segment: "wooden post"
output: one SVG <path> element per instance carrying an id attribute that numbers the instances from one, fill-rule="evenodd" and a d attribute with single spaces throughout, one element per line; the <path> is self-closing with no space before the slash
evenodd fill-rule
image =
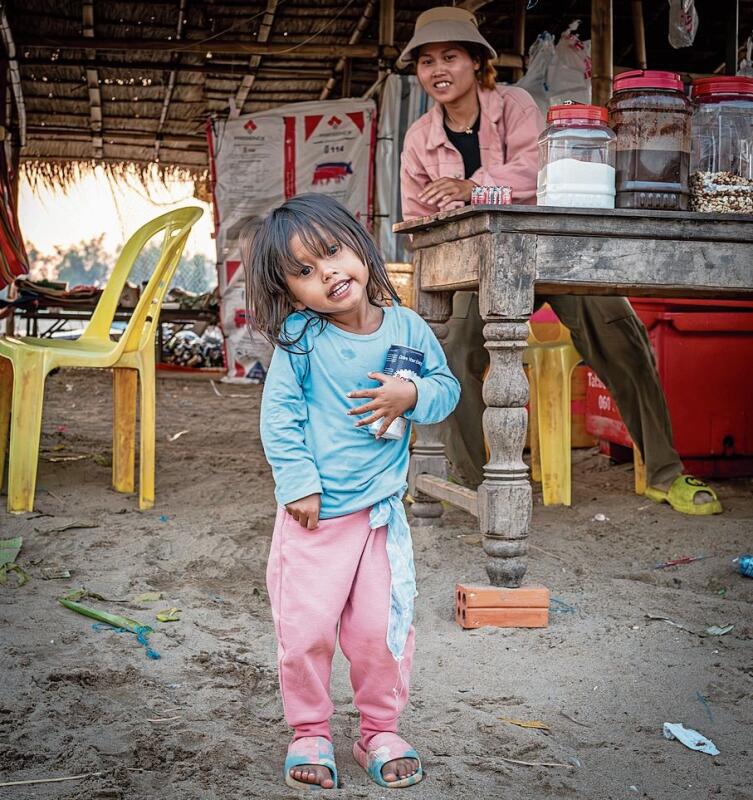
<path id="1" fill-rule="evenodd" d="M 394 27 L 395 15 L 394 0 L 380 0 L 379 11 L 379 46 L 380 50 L 379 61 L 378 80 L 380 87 L 382 82 L 388 73 L 384 55 L 384 48 L 388 47 L 392 48 L 394 44 Z"/>
<path id="2" fill-rule="evenodd" d="M 592 102 L 596 105 L 605 105 L 611 95 L 613 71 L 613 8 L 612 0 L 592 0 L 591 29 L 592 55 Z"/>
<path id="3" fill-rule="evenodd" d="M 634 44 L 636 60 L 638 68 L 645 70 L 647 67 L 647 58 L 645 36 L 645 29 L 643 13 L 643 5 L 642 0 L 632 0 L 632 17 L 634 36 Z"/>
<path id="4" fill-rule="evenodd" d="M 516 54 L 520 55 L 524 62 L 526 53 L 525 46 L 526 12 L 526 0 L 516 0 L 514 14 L 513 49 Z M 512 73 L 512 79 L 515 83 L 522 78 L 524 73 L 524 67 L 522 66 L 513 68 Z"/>
<path id="5" fill-rule="evenodd" d="M 350 97 L 352 89 L 352 59 L 345 59 L 342 72 L 341 97 L 345 98 Z"/>
<path id="6" fill-rule="evenodd" d="M 735 75 L 737 70 L 739 23 L 739 15 L 738 0 L 727 0 L 726 5 L 727 6 L 725 15 L 726 21 L 726 47 L 725 70 L 725 75 Z"/>

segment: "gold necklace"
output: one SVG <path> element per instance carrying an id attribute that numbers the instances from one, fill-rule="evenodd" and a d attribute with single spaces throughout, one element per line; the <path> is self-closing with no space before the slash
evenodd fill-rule
<path id="1" fill-rule="evenodd" d="M 465 125 L 460 124 L 461 129 L 463 130 L 459 131 L 468 135 L 473 135 L 473 127 L 476 123 L 479 116 L 480 110 L 477 110 L 471 122 Z M 453 120 L 448 113 L 445 112 L 447 120 L 452 124 L 457 126 L 459 124 Z"/>

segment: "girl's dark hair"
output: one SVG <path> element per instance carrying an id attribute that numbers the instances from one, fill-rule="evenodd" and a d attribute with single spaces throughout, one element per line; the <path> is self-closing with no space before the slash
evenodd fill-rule
<path id="1" fill-rule="evenodd" d="M 383 260 L 374 242 L 363 227 L 347 209 L 336 200 L 326 195 L 307 193 L 292 198 L 271 212 L 257 229 L 256 223 L 249 223 L 240 233 L 240 245 L 246 283 L 246 308 L 250 325 L 272 343 L 292 352 L 307 353 L 299 343 L 310 326 L 317 325 L 322 328 L 327 324 L 327 317 L 309 309 L 304 313 L 306 321 L 297 335 L 290 335 L 284 324 L 287 317 L 295 311 L 286 276 L 298 274 L 305 265 L 296 260 L 291 248 L 291 241 L 296 236 L 312 256 L 325 257 L 334 241 L 352 250 L 368 268 L 367 296 L 372 304 L 399 303 L 397 293 L 390 280 Z"/>

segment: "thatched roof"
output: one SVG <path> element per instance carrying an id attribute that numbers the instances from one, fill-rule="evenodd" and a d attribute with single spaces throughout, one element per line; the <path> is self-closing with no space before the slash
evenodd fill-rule
<path id="1" fill-rule="evenodd" d="M 377 80 L 380 52 L 383 66 L 391 65 L 399 48 L 409 39 L 417 14 L 436 3 L 431 0 L 404 0 L 394 12 L 394 47 L 379 48 L 380 0 L 157 0 L 150 2 L 95 0 L 11 0 L 2 4 L 16 46 L 26 118 L 26 141 L 21 160 L 52 177 L 65 178 L 66 170 L 96 163 L 149 165 L 203 173 L 207 165 L 205 126 L 208 117 L 257 111 L 296 101 L 363 95 Z M 719 69 L 725 58 L 727 0 L 695 0 L 702 23 L 696 46 L 675 52 L 667 43 L 667 0 L 644 3 L 649 67 L 704 73 Z M 591 0 L 527 0 L 526 48 L 543 29 L 558 33 L 575 17 L 583 18 L 582 37 L 589 37 Z M 477 7 L 483 31 L 502 54 L 513 51 L 515 12 L 526 0 L 467 0 Z M 635 66 L 630 0 L 614 0 L 615 63 Z M 753 25 L 753 0 L 739 0 L 741 43 Z M 501 69 L 500 78 L 511 78 L 509 69 Z"/>

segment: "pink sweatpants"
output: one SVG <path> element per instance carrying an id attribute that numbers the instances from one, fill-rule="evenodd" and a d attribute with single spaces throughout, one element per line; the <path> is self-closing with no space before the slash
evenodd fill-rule
<path id="1" fill-rule="evenodd" d="M 386 548 L 386 526 L 372 530 L 369 524 L 369 509 L 339 517 L 322 520 L 314 531 L 308 531 L 280 506 L 277 515 L 267 570 L 267 584 L 278 642 L 278 668 L 286 721 L 295 729 L 295 739 L 307 736 L 323 736 L 331 740 L 329 721 L 334 709 L 329 693 L 331 666 L 338 634 L 341 648 L 349 663 L 355 704 L 361 714 L 361 738 L 365 742 L 378 732 L 397 732 L 398 719 L 407 702 L 408 686 L 414 646 L 414 631 L 411 627 L 401 663 L 395 660 L 387 647 L 386 639 L 390 602 L 390 570 Z"/>

